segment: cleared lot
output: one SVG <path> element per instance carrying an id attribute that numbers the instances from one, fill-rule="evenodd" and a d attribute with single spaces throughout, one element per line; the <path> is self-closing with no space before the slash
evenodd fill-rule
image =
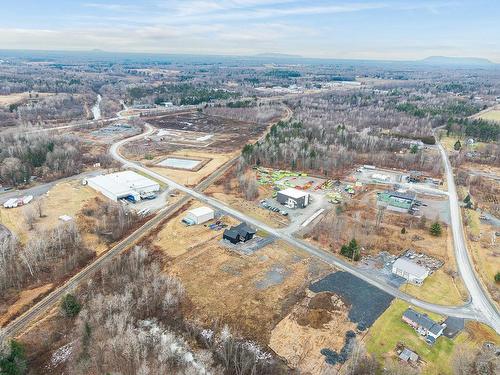
<path id="1" fill-rule="evenodd" d="M 332 270 L 329 267 L 280 241 L 276 241 L 247 255 L 234 251 L 220 243 L 222 236 L 222 230 L 212 230 L 204 225 L 186 226 L 180 222 L 189 208 L 200 206 L 197 201 L 182 208 L 179 213 L 162 225 L 160 230 L 150 235 L 145 243 L 152 246 L 168 260 L 165 272 L 179 277 L 185 287 L 191 303 L 187 313 L 191 317 L 211 326 L 218 318 L 229 324 L 232 329 L 264 345 L 268 344 L 272 329 L 292 308 L 297 301 L 301 300 L 310 281 Z M 219 219 L 229 225 L 236 224 L 233 218 Z"/>

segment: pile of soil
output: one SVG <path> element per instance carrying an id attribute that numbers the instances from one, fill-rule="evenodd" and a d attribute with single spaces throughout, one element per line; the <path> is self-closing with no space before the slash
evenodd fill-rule
<path id="1" fill-rule="evenodd" d="M 323 328 L 325 324 L 326 324 L 331 320 L 331 316 L 328 310 L 316 309 L 308 310 L 310 309 L 306 309 L 297 315 L 296 319 L 297 323 L 302 326 L 308 326 L 317 329 Z"/>
<path id="2" fill-rule="evenodd" d="M 329 292 L 321 292 L 311 297 L 307 303 L 298 310 L 296 317 L 297 323 L 302 326 L 308 326 L 315 329 L 323 328 L 325 324 L 329 323 L 332 319 L 332 312 L 344 310 L 346 309 L 346 305 L 339 295 Z"/>
<path id="3" fill-rule="evenodd" d="M 345 300 L 344 302 L 341 297 L 333 293 L 329 292 L 322 292 L 313 296 L 309 302 L 307 306 L 311 309 L 321 309 L 329 311 L 338 311 L 344 309 L 346 306 Z"/>

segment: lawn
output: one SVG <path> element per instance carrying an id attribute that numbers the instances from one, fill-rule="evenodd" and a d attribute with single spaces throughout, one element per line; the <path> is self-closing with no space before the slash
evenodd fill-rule
<path id="1" fill-rule="evenodd" d="M 417 297 L 420 299 L 437 304 L 448 305 L 460 305 L 464 303 L 464 300 L 459 289 L 462 286 L 456 284 L 452 277 L 445 273 L 444 270 L 440 269 L 427 278 L 422 286 L 410 285 L 406 284 L 400 288 L 409 294 Z M 456 282 L 460 283 L 460 279 Z M 464 296 L 466 300 L 468 296 Z"/>
<path id="2" fill-rule="evenodd" d="M 373 325 L 365 339 L 367 350 L 376 356 L 380 361 L 395 354 L 394 350 L 399 342 L 401 342 L 410 349 L 414 351 L 422 357 L 426 364 L 422 372 L 424 374 L 451 374 L 451 358 L 456 341 L 462 341 L 461 334 L 453 341 L 444 337 L 440 337 L 434 345 L 430 346 L 408 325 L 401 320 L 402 313 L 408 308 L 408 303 L 400 300 L 394 300 L 391 305 Z M 442 318 L 434 314 L 429 314 L 434 320 L 438 321 Z"/>

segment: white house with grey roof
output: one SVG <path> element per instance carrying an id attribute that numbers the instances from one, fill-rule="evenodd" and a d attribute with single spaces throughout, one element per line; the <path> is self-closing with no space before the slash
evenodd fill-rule
<path id="1" fill-rule="evenodd" d="M 392 269 L 392 273 L 396 275 L 400 276 L 406 279 L 410 283 L 417 285 L 421 285 L 429 274 L 429 270 L 426 268 L 404 257 L 399 257 L 393 264 Z"/>
<path id="2" fill-rule="evenodd" d="M 430 318 L 425 314 L 420 313 L 416 311 L 409 307 L 403 314 L 402 319 L 404 322 L 408 324 L 415 329 L 418 333 L 426 338 L 426 342 L 432 345 L 436 340 L 436 339 L 442 335 L 444 330 L 446 326 L 445 324 L 441 325 L 437 323 Z"/>

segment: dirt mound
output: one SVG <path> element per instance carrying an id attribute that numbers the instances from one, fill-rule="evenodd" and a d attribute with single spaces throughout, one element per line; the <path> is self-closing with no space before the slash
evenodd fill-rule
<path id="1" fill-rule="evenodd" d="M 313 296 L 309 302 L 307 306 L 311 309 L 320 309 L 328 311 L 336 311 L 340 310 L 345 309 L 346 305 L 344 301 L 342 300 L 340 296 L 330 292 L 322 292 Z"/>
<path id="2" fill-rule="evenodd" d="M 313 309 L 311 310 L 305 310 L 297 315 L 296 320 L 299 325 L 304 326 L 308 326 L 316 329 L 323 328 L 325 324 L 327 324 L 332 318 L 330 312 L 326 310 L 320 309 Z"/>

